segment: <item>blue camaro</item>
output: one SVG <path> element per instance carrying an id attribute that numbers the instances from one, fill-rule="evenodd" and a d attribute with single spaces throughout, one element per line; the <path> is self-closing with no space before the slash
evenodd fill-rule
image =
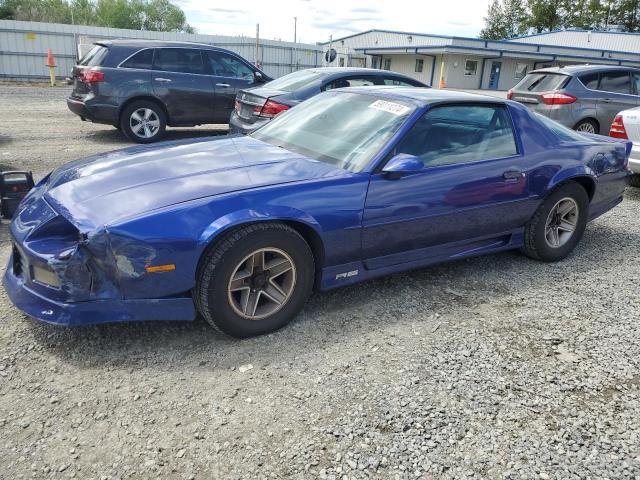
<path id="1" fill-rule="evenodd" d="M 245 337 L 273 331 L 295 318 L 313 288 L 325 290 L 395 272 L 486 253 L 515 249 L 541 261 L 557 261 L 567 256 L 581 239 L 587 223 L 622 201 L 631 142 L 573 132 L 510 101 L 470 94 L 399 87 L 357 87 L 323 93 L 288 111 L 248 137 L 232 136 L 138 146 L 69 163 L 48 174 L 24 199 L 10 227 L 14 249 L 4 279 L 10 299 L 30 316 L 55 324 L 80 325 L 116 321 L 156 319 L 194 320 L 198 312 L 212 325 L 230 336 Z"/>

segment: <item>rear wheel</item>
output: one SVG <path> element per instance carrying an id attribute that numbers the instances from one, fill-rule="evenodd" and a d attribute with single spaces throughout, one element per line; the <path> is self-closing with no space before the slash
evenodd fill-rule
<path id="1" fill-rule="evenodd" d="M 575 125 L 574 130 L 585 133 L 595 134 L 599 134 L 599 128 L 598 124 L 594 121 L 590 119 L 586 119 L 581 121 Z"/>
<path id="2" fill-rule="evenodd" d="M 640 188 L 640 174 L 635 174 L 630 177 L 629 178 L 629 185 L 633 187 Z"/>
<path id="3" fill-rule="evenodd" d="M 251 225 L 229 232 L 204 255 L 199 269 L 194 296 L 197 307 L 207 322 L 220 331 L 233 337 L 244 338 L 272 332 L 289 323 L 302 308 L 312 289 L 315 269 L 313 255 L 307 243 L 294 229 L 277 222 Z"/>
<path id="4" fill-rule="evenodd" d="M 555 190 L 543 201 L 532 218 L 525 226 L 525 243 L 522 251 L 528 256 L 535 259 L 547 262 L 559 261 L 569 255 L 581 239 L 586 227 L 588 215 L 589 198 L 584 188 L 575 182 L 568 182 Z"/>
<path id="5" fill-rule="evenodd" d="M 163 137 L 166 129 L 166 117 L 161 107 L 153 102 L 145 100 L 133 102 L 124 109 L 121 116 L 120 126 L 122 130 L 130 140 L 139 143 L 151 143 L 157 141 Z"/>

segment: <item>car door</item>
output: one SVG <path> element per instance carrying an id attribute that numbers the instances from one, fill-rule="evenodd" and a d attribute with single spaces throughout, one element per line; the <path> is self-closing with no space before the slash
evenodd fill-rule
<path id="1" fill-rule="evenodd" d="M 633 94 L 631 78 L 631 72 L 626 70 L 613 70 L 600 73 L 600 80 L 598 90 L 600 91 L 596 106 L 597 116 L 600 123 L 600 133 L 604 135 L 608 133 L 614 118 L 620 111 L 632 108 L 638 105 L 638 96 Z"/>
<path id="2" fill-rule="evenodd" d="M 237 57 L 228 53 L 214 50 L 203 50 L 203 54 L 206 60 L 208 69 L 210 73 L 215 93 L 214 96 L 214 108 L 213 115 L 217 122 L 228 123 L 231 113 L 234 109 L 236 94 L 240 91 L 256 84 L 255 71 L 251 66 Z"/>
<path id="3" fill-rule="evenodd" d="M 171 125 L 193 125 L 211 122 L 214 99 L 214 90 L 212 86 L 210 77 L 206 74 L 205 66 L 199 49 L 189 48 L 157 48 L 154 57 L 152 84 L 155 95 L 163 101 L 168 112 Z"/>
<path id="4" fill-rule="evenodd" d="M 416 123 L 397 145 L 389 157 L 401 153 L 417 156 L 425 164 L 422 171 L 399 178 L 387 176 L 381 171 L 372 175 L 365 205 L 363 221 L 363 254 L 367 268 L 373 269 L 421 259 L 448 251 L 455 255 L 456 248 L 469 249 L 468 242 L 474 241 L 474 248 L 480 249 L 485 245 L 496 246 L 508 242 L 512 231 L 523 225 L 531 214 L 518 206 L 527 201 L 528 193 L 526 177 L 520 150 L 507 107 L 503 105 L 480 104 L 476 105 L 446 105 L 432 108 Z"/>

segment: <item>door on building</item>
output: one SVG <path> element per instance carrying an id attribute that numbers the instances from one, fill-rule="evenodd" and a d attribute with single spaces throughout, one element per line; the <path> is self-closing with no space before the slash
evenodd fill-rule
<path id="1" fill-rule="evenodd" d="M 492 63 L 488 88 L 490 89 L 497 90 L 499 85 L 500 72 L 502 66 L 502 62 L 493 61 Z"/>

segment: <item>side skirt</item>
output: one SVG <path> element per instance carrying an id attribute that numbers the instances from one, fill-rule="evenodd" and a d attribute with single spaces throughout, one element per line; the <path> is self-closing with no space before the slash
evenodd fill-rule
<path id="1" fill-rule="evenodd" d="M 465 241 L 414 250 L 406 252 L 323 268 L 319 290 L 324 291 L 403 271 L 421 268 L 432 265 L 450 261 L 520 248 L 524 243 L 524 229 L 520 229 L 489 237 L 477 238 Z"/>

